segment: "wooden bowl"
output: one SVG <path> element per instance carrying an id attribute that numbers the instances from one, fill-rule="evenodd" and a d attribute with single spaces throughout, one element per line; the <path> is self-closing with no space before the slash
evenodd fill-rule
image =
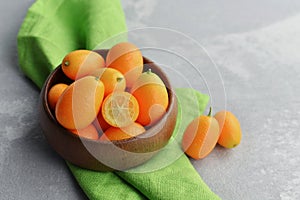
<path id="1" fill-rule="evenodd" d="M 159 121 L 152 126 L 147 128 L 145 132 L 137 137 L 112 142 L 108 141 L 97 141 L 79 137 L 76 135 L 70 132 L 59 124 L 55 118 L 53 111 L 51 111 L 47 101 L 47 96 L 49 91 L 52 86 L 58 83 L 65 83 L 70 84 L 71 80 L 66 77 L 62 71 L 61 66 L 59 66 L 50 74 L 43 87 L 40 96 L 39 110 L 40 116 L 40 123 L 44 134 L 48 142 L 57 153 L 63 158 L 71 163 L 84 168 L 99 171 L 125 170 L 139 165 L 146 162 L 153 156 L 159 152 L 159 150 L 165 146 L 170 138 L 174 129 L 176 123 L 177 109 L 177 101 L 171 85 L 166 75 L 158 66 L 148 59 L 144 57 L 144 71 L 148 70 L 149 68 L 161 78 L 167 87 L 169 98 L 169 103 L 167 111 L 160 121 Z M 108 50 L 97 50 L 95 51 L 105 58 Z"/>

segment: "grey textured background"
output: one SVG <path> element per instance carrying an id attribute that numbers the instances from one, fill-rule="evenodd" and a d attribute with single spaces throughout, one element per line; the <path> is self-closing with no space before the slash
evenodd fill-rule
<path id="1" fill-rule="evenodd" d="M 151 26 L 170 28 L 181 32 L 196 40 L 205 47 L 217 65 L 223 79 L 227 97 L 227 109 L 235 113 L 240 120 L 243 132 L 242 143 L 236 149 L 228 150 L 218 147 L 204 160 L 192 162 L 205 182 L 224 200 L 240 199 L 283 199 L 300 199 L 300 145 L 299 141 L 300 97 L 300 1 L 292 0 L 275 0 L 219 1 L 215 0 L 205 1 L 166 0 L 166 1 L 153 0 L 131 1 L 122 1 L 129 29 Z M 42 134 L 38 124 L 37 107 L 39 91 L 31 82 L 24 77 L 18 68 L 16 45 L 16 35 L 28 8 L 35 1 L 31 0 L 0 0 L 0 7 L 0 97 L 0 199 L 85 199 L 85 196 L 68 170 L 63 160 L 50 148 Z M 205 78 L 213 79 L 213 76 Z"/>

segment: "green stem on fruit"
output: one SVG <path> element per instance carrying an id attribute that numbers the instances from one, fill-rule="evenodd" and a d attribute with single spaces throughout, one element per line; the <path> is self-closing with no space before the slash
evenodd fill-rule
<path id="1" fill-rule="evenodd" d="M 69 66 L 70 65 L 69 61 L 65 61 L 64 64 L 65 66 Z"/>
<path id="2" fill-rule="evenodd" d="M 121 77 L 117 77 L 116 81 L 117 79 L 117 82 L 120 82 L 124 79 Z"/>
<path id="3" fill-rule="evenodd" d="M 212 111 L 212 107 L 210 107 L 209 112 L 207 116 L 210 117 L 211 117 Z"/>
<path id="4" fill-rule="evenodd" d="M 150 67 L 147 71 L 148 75 L 149 74 L 152 72 Z"/>

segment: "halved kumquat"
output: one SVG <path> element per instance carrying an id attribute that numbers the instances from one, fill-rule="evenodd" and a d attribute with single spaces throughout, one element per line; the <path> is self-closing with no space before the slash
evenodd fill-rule
<path id="1" fill-rule="evenodd" d="M 117 127 L 124 127 L 129 125 L 133 123 L 137 119 L 139 112 L 139 105 L 137 101 L 134 96 L 127 92 L 114 92 L 109 95 L 104 99 L 101 110 L 102 111 L 102 115 L 105 121 L 112 126 Z"/>

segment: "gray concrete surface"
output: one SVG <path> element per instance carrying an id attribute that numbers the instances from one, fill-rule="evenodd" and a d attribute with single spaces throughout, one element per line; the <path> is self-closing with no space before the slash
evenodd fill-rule
<path id="1" fill-rule="evenodd" d="M 275 0 L 219 1 L 215 0 L 205 1 L 189 1 L 179 0 L 175 2 L 170 0 L 163 1 L 153 0 L 132 1 L 124 0 L 122 4 L 124 8 L 129 29 L 152 26 L 173 29 L 183 33 L 194 39 L 204 46 L 216 64 L 223 80 L 226 93 L 226 108 L 236 114 L 240 120 L 243 132 L 242 143 L 236 149 L 228 150 L 218 147 L 204 160 L 197 161 L 191 160 L 196 169 L 207 184 L 224 200 L 280 199 L 285 200 L 300 199 L 300 136 L 299 132 L 300 124 L 300 55 L 300 2 L 293 0 Z M 6 1 L 0 0 L 0 7 L 0 97 L 0 199 L 85 199 L 85 196 L 68 170 L 63 160 L 50 148 L 42 134 L 38 124 L 37 107 L 39 91 L 19 70 L 17 62 L 16 39 L 17 32 L 28 8 L 34 1 L 30 0 L 19 1 L 15 0 Z M 207 79 L 212 80 L 216 77 L 208 75 Z"/>

